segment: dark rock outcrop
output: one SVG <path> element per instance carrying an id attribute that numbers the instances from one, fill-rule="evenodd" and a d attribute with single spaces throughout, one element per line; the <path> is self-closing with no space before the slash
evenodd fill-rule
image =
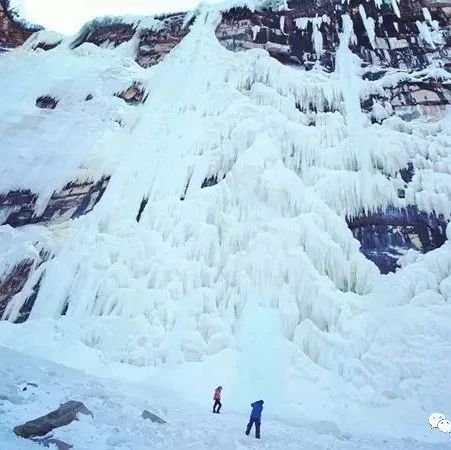
<path id="1" fill-rule="evenodd" d="M 116 96 L 122 99 L 129 104 L 136 105 L 142 103 L 146 101 L 148 95 L 145 90 L 143 86 L 138 82 L 134 82 L 134 83 L 122 92 L 116 94 Z"/>
<path id="2" fill-rule="evenodd" d="M 0 225 L 7 224 L 13 227 L 18 227 L 34 223 L 55 223 L 79 217 L 90 212 L 101 198 L 106 189 L 109 181 L 109 177 L 103 177 L 98 182 L 90 181 L 80 182 L 76 181 L 68 183 L 62 190 L 53 194 L 42 214 L 36 215 L 35 209 L 38 196 L 29 190 L 11 191 L 5 194 L 0 194 L 0 212 L 6 212 L 5 217 L 6 217 Z"/>
<path id="3" fill-rule="evenodd" d="M 451 104 L 451 85 L 448 78 L 441 78 L 439 72 L 433 75 L 422 74 L 410 76 L 412 72 L 424 69 L 431 64 L 449 71 L 451 56 L 451 2 L 431 2 L 427 0 L 407 0 L 399 2 L 399 12 L 395 2 L 364 2 L 360 0 L 345 2 L 338 0 L 290 0 L 288 4 L 289 9 L 280 11 L 252 11 L 244 7 L 234 8 L 224 13 L 215 33 L 219 42 L 230 51 L 244 51 L 255 48 L 266 49 L 271 56 L 283 64 L 310 70 L 315 66 L 329 72 L 335 71 L 336 54 L 340 43 L 340 35 L 344 30 L 343 15 L 349 15 L 354 35 L 349 44 L 350 50 L 359 57 L 364 79 L 372 82 L 378 80 L 382 82 L 362 93 L 361 108 L 371 122 L 381 122 L 394 114 L 408 122 L 424 114 L 430 121 L 443 117 L 445 106 Z M 363 215 L 347 222 L 354 235 L 362 244 L 361 251 L 385 273 L 396 270 L 397 261 L 403 252 L 411 248 L 426 252 L 441 246 L 446 239 L 445 231 L 448 220 L 442 216 L 419 211 L 415 204 L 408 205 L 403 209 L 390 209 L 369 215 Z M 416 168 L 411 163 L 399 173 L 405 182 L 410 183 Z M 301 112 L 317 112 L 315 106 L 298 107 Z M 212 177 L 204 181 L 203 187 L 215 184 L 216 180 Z M 403 76 L 389 78 L 398 69 L 403 70 Z M 405 189 L 398 189 L 398 198 L 405 198 Z"/>
<path id="4" fill-rule="evenodd" d="M 209 177 L 205 178 L 201 186 L 202 190 L 204 188 L 213 186 L 217 184 L 225 178 L 227 176 L 224 174 L 214 174 Z"/>
<path id="5" fill-rule="evenodd" d="M 398 258 L 410 248 L 424 253 L 440 247 L 446 240 L 446 230 L 447 222 L 443 216 L 432 213 L 429 214 L 418 210 L 417 206 L 411 205 L 406 208 L 399 209 L 394 208 L 368 215 L 364 215 L 349 221 L 348 224 L 353 233 L 354 237 L 360 241 L 362 253 L 376 264 L 383 273 L 396 271 Z"/>
<path id="6" fill-rule="evenodd" d="M 323 67 L 330 71 L 334 68 L 334 56 L 338 43 L 338 34 L 336 28 L 325 21 L 318 25 L 321 35 L 326 38 L 323 42 L 324 53 L 320 58 L 315 52 L 312 36 L 317 24 L 307 20 L 304 26 L 297 26 L 296 21 L 303 17 L 315 17 L 318 13 L 318 9 L 314 1 L 306 1 L 290 10 L 281 12 L 273 11 L 262 11 L 252 12 L 247 8 L 234 8 L 223 14 L 221 22 L 216 31 L 217 38 L 226 48 L 232 51 L 244 50 L 254 48 L 262 48 L 267 50 L 271 56 L 277 59 L 284 64 L 305 66 L 309 70 L 319 59 Z M 321 9 L 322 14 L 335 15 L 332 2 L 325 2 Z"/>
<path id="7" fill-rule="evenodd" d="M 44 263 L 53 257 L 50 252 L 41 251 L 37 260 L 25 259 L 12 267 L 12 269 L 0 278 L 0 320 L 8 318 L 5 312 L 8 305 L 15 295 L 22 291 L 26 283 L 33 273 Z M 13 319 L 15 323 L 20 323 L 25 322 L 28 318 L 34 305 L 40 286 L 43 274 L 39 278 L 31 289 L 29 296 L 25 299 L 18 312 Z"/>
<path id="8" fill-rule="evenodd" d="M 167 422 L 162 419 L 158 416 L 154 414 L 147 410 L 144 410 L 142 414 L 142 418 L 146 420 L 147 419 L 148 419 L 155 423 L 162 424 L 166 424 Z"/>
<path id="9" fill-rule="evenodd" d="M 16 18 L 12 12 L 8 0 L 0 0 L 0 53 L 21 45 L 36 31 L 40 29 L 39 27 L 28 27 L 16 20 Z"/>
<path id="10" fill-rule="evenodd" d="M 32 292 L 27 298 L 19 310 L 18 315 L 14 322 L 17 323 L 22 323 L 26 321 L 29 317 L 32 309 L 36 300 L 41 284 L 42 276 L 41 276 L 32 288 Z"/>
<path id="11" fill-rule="evenodd" d="M 335 66 L 335 54 L 339 44 L 339 33 L 343 30 L 342 16 L 347 13 L 352 20 L 355 37 L 351 50 L 359 56 L 365 64 L 386 67 L 417 69 L 425 68 L 431 61 L 449 63 L 451 35 L 445 31 L 443 41 L 425 42 L 426 36 L 421 34 L 417 22 L 424 23 L 425 19 L 422 7 L 429 7 L 432 25 L 444 29 L 450 26 L 449 4 L 414 0 L 400 2 L 400 18 L 390 3 L 381 3 L 380 7 L 376 7 L 376 2 L 362 2 L 358 0 L 347 2 L 336 0 L 321 1 L 305 0 L 293 0 L 288 2 L 289 11 L 263 11 L 253 12 L 246 8 L 234 8 L 223 14 L 222 20 L 216 31 L 217 38 L 228 49 L 234 51 L 255 48 L 264 48 L 275 58 L 284 64 L 300 65 L 309 70 L 318 62 L 325 70 L 332 71 Z"/>
<path id="12" fill-rule="evenodd" d="M 23 288 L 35 264 L 34 260 L 24 260 L 16 265 L 0 279 L 0 319 L 1 319 L 9 302 L 13 296 L 20 292 Z"/>
<path id="13" fill-rule="evenodd" d="M 83 403 L 76 401 L 69 401 L 59 406 L 59 408 L 49 413 L 34 420 L 25 423 L 14 428 L 14 433 L 19 436 L 25 438 L 29 438 L 39 436 L 44 436 L 54 429 L 60 427 L 68 425 L 78 419 L 78 414 L 90 415 L 93 416 L 91 412 Z"/>
<path id="14" fill-rule="evenodd" d="M 36 99 L 36 106 L 42 109 L 55 109 L 58 103 L 58 100 L 50 96 L 46 95 L 45 96 L 41 96 Z"/>
<path id="15" fill-rule="evenodd" d="M 189 25 L 184 26 L 185 14 L 173 14 L 159 18 L 163 23 L 161 27 L 157 30 L 151 29 L 143 29 L 140 33 L 140 38 L 136 61 L 142 67 L 147 68 L 159 63 L 183 38 L 189 32 Z"/>
<path id="16" fill-rule="evenodd" d="M 84 43 L 91 43 L 100 47 L 116 47 L 124 43 L 129 42 L 132 38 L 136 38 L 139 42 L 135 60 L 142 67 L 147 68 L 159 63 L 183 38 L 189 31 L 189 24 L 185 25 L 185 13 L 178 13 L 155 17 L 152 25 L 147 26 L 139 20 L 135 23 L 123 22 L 120 18 L 114 19 L 108 18 L 100 20 L 96 20 L 84 26 L 70 47 L 73 49 L 78 47 Z"/>
<path id="17" fill-rule="evenodd" d="M 61 42 L 60 40 L 59 42 L 55 42 L 51 43 L 41 42 L 37 43 L 34 47 L 34 49 L 40 49 L 46 51 L 52 50 L 53 49 L 57 47 Z"/>
<path id="18" fill-rule="evenodd" d="M 122 23 L 116 20 L 109 20 L 111 21 L 106 20 L 102 23 L 95 20 L 92 22 L 85 25 L 80 32 L 72 44 L 70 48 L 75 49 L 85 42 L 94 44 L 100 47 L 116 47 L 119 45 L 132 39 L 136 31 L 136 25 L 134 24 Z"/>
<path id="19" fill-rule="evenodd" d="M 35 214 L 36 204 L 38 197 L 29 190 L 13 191 L 0 195 L 0 213 L 2 213 L 3 220 L 0 225 L 9 225 L 16 228 L 21 226 L 39 223 L 46 225 L 58 223 L 79 217 L 90 212 L 101 198 L 107 187 L 110 177 L 103 177 L 99 181 L 73 182 L 67 184 L 62 191 L 53 194 L 42 214 Z M 23 302 L 18 312 L 12 317 L 5 317 L 6 308 L 16 294 L 22 291 L 30 277 L 38 267 L 53 256 L 46 252 L 41 252 L 37 260 L 25 259 L 16 264 L 8 271 L 0 276 L 0 319 L 12 320 L 16 323 L 22 323 L 28 319 L 38 294 L 42 275 L 31 288 L 31 292 Z M 64 305 L 62 313 L 67 309 L 68 305 Z"/>

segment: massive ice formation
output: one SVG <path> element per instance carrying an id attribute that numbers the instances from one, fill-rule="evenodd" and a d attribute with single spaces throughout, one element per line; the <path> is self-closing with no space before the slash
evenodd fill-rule
<path id="1" fill-rule="evenodd" d="M 152 18 L 112 18 L 93 21 L 72 38 L 41 31 L 0 59 L 0 81 L 6 100 L 1 102 L 0 165 L 0 315 L 11 322 L 70 321 L 80 327 L 58 329 L 119 361 L 142 365 L 182 361 L 200 361 L 229 347 L 251 354 L 266 353 L 319 386 L 319 367 L 338 375 L 368 395 L 403 396 L 431 381 L 412 361 L 434 364 L 437 370 L 449 370 L 449 361 L 439 357 L 441 344 L 425 353 L 425 341 L 449 343 L 451 254 L 445 231 L 451 214 L 451 150 L 449 105 L 449 7 L 420 1 L 328 2 L 292 1 L 277 12 L 237 1 L 225 6 L 203 7 L 194 13 Z M 282 362 L 280 348 L 287 348 L 291 357 Z M 260 347 L 254 333 L 266 339 Z"/>

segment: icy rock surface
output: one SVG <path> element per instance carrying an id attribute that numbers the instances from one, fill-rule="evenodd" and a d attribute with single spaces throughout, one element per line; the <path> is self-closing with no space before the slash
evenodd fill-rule
<path id="1" fill-rule="evenodd" d="M 448 388 L 451 360 L 446 356 L 451 342 L 449 322 L 451 262 L 450 242 L 451 187 L 451 139 L 447 61 L 448 11 L 443 5 L 426 6 L 417 2 L 363 3 L 333 3 L 287 2 L 288 9 L 265 10 L 242 0 L 218 6 L 205 6 L 183 17 L 106 19 L 89 23 L 77 36 L 67 37 L 52 49 L 33 48 L 36 37 L 0 58 L 0 77 L 7 101 L 0 102 L 0 193 L 0 312 L 4 321 L 25 323 L 13 329 L 2 322 L 0 337 L 8 346 L 26 348 L 28 332 L 39 338 L 34 349 L 51 358 L 55 353 L 45 350 L 72 341 L 110 361 L 142 367 L 207 364 L 204 378 L 217 374 L 211 361 L 220 361 L 233 385 L 270 395 L 274 402 L 304 398 L 313 414 L 365 405 L 369 408 L 397 404 L 413 411 L 435 409 L 438 403 L 451 407 Z M 375 51 L 391 36 L 377 18 L 374 7 L 393 28 L 393 45 L 386 51 Z M 34 101 L 44 95 L 59 100 L 54 109 L 37 108 Z M 404 45 L 399 62 L 394 56 L 399 45 Z M 154 56 L 139 65 L 142 54 Z M 419 6 L 430 8 L 430 18 Z"/>

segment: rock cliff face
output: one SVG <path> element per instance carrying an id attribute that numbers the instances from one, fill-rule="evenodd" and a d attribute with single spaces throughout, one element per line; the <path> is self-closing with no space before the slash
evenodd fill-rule
<path id="1" fill-rule="evenodd" d="M 217 39 L 230 51 L 243 51 L 255 48 L 264 49 L 283 64 L 308 70 L 319 67 L 328 72 L 335 71 L 337 50 L 340 43 L 340 34 L 343 30 L 343 18 L 345 14 L 351 19 L 353 32 L 350 48 L 360 59 L 362 80 L 387 80 L 377 92 L 369 92 L 361 94 L 361 108 L 373 122 L 381 122 L 391 116 L 398 116 L 407 121 L 426 115 L 432 121 L 439 119 L 443 114 L 445 106 L 451 104 L 451 84 L 440 77 L 434 78 L 420 75 L 417 79 L 410 79 L 404 74 L 422 70 L 432 66 L 448 71 L 451 67 L 451 2 L 409 1 L 378 2 L 304 1 L 288 1 L 289 10 L 255 12 L 245 8 L 235 8 L 223 14 L 222 20 L 216 31 Z M 406 206 L 398 209 L 391 207 L 373 214 L 348 218 L 350 228 L 362 245 L 362 252 L 378 265 L 383 274 L 397 269 L 397 260 L 403 251 L 411 249 L 427 252 L 442 245 L 446 238 L 445 231 L 448 220 L 439 214 L 419 211 L 417 205 L 407 202 Z M 399 189 L 399 197 L 404 198 L 406 188 L 411 180 L 411 175 Z M 416 169 L 414 163 L 409 161 L 409 169 L 412 175 Z M 393 74 L 396 70 L 399 76 L 393 81 Z"/>
<path id="2" fill-rule="evenodd" d="M 217 40 L 230 52 L 242 52 L 263 48 L 274 59 L 295 71 L 335 74 L 338 64 L 343 41 L 347 38 L 349 51 L 347 63 L 357 65 L 360 111 L 375 128 L 387 121 L 400 132 L 413 120 L 419 119 L 433 123 L 443 118 L 447 107 L 451 102 L 449 74 L 451 59 L 450 3 L 409 0 L 376 1 L 372 2 L 323 0 L 288 1 L 288 10 L 233 8 L 222 13 L 214 28 Z M 140 108 L 153 93 L 152 86 L 143 82 L 143 70 L 154 68 L 187 36 L 195 19 L 185 14 L 176 14 L 148 19 L 108 19 L 87 24 L 70 43 L 61 36 L 44 31 L 35 34 L 15 23 L 3 0 L 0 4 L 0 47 L 11 48 L 25 43 L 24 48 L 39 55 L 51 51 L 65 41 L 74 59 L 93 55 L 101 60 L 110 51 L 123 49 L 139 66 L 135 67 L 128 63 L 115 81 L 105 89 L 103 85 L 95 91 L 84 91 L 76 98 L 64 89 L 33 92 L 35 98 L 26 100 L 36 108 L 29 113 L 34 121 L 47 121 L 70 113 L 70 107 L 82 112 L 83 121 L 92 113 L 90 103 L 103 107 L 103 98 L 108 98 L 109 117 L 103 122 L 113 127 L 126 127 L 122 120 L 123 108 Z M 428 169 L 442 171 L 433 155 L 411 154 L 402 169 L 388 170 L 374 157 L 374 170 L 380 169 L 388 181 L 396 188 L 397 198 L 371 211 L 339 211 L 361 246 L 361 252 L 385 273 L 396 271 L 399 259 L 408 249 L 424 253 L 442 246 L 446 239 L 446 228 L 449 218 L 445 208 L 429 208 L 417 193 L 423 190 L 421 177 L 417 173 Z M 105 168 L 94 176 L 76 176 L 55 187 L 44 204 L 32 186 L 18 186 L 0 191 L 0 224 L 18 229 L 35 224 L 51 228 L 90 213 L 108 189 L 112 176 L 110 169 Z M 31 276 L 53 253 L 44 247 L 40 257 L 19 259 L 0 273 L 0 317 L 13 317 L 7 307 L 13 297 L 21 294 Z M 330 100 L 296 101 L 296 109 L 313 128 L 344 108 L 332 96 Z M 25 321 L 32 308 L 42 276 L 36 276 L 19 311 L 15 315 L 15 321 Z M 208 188 L 224 181 L 227 170 L 222 167 L 204 173 L 199 188 Z M 138 223 L 149 199 L 145 195 L 137 216 Z M 192 179 L 192 172 L 179 198 L 184 200 Z M 303 177 L 308 168 L 298 164 L 295 169 Z M 294 165 L 295 150 L 283 162 Z M 317 168 L 330 170 L 332 166 L 318 162 Z M 107 72 L 116 75 L 115 68 L 105 68 L 99 77 Z M 343 78 L 340 82 L 345 85 L 357 81 Z M 325 142 L 325 151 L 333 151 L 333 145 Z M 5 144 L 1 152 L 15 151 Z M 244 90 L 250 91 L 254 88 L 249 84 Z"/>
<path id="3" fill-rule="evenodd" d="M 10 11 L 9 6 L 9 2 L 6 0 L 0 0 L 0 52 L 22 45 L 37 29 L 28 28 L 16 21 Z"/>

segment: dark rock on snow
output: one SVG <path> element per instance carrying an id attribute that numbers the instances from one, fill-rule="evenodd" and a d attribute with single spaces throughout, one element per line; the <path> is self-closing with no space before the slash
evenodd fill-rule
<path id="1" fill-rule="evenodd" d="M 70 401 L 59 406 L 59 408 L 46 415 L 25 423 L 14 428 L 14 433 L 19 436 L 26 438 L 40 436 L 44 436 L 54 429 L 60 427 L 68 425 L 78 419 L 78 414 L 90 415 L 93 416 L 91 412 L 83 403 L 76 401 Z"/>
<path id="2" fill-rule="evenodd" d="M 168 423 L 156 415 L 152 413 L 147 410 L 144 410 L 142 414 L 142 418 L 146 420 L 147 419 L 151 420 L 152 422 L 161 424 L 165 424 Z"/>
<path id="3" fill-rule="evenodd" d="M 51 445 L 53 449 L 55 445 L 58 450 L 68 450 L 74 447 L 73 446 L 73 445 L 67 443 L 61 440 L 52 438 L 53 437 L 45 437 L 43 438 L 30 438 L 30 440 L 39 444 L 44 447 L 49 448 L 50 448 Z"/>
<path id="4" fill-rule="evenodd" d="M 42 109 L 55 109 L 58 103 L 58 100 L 50 96 L 46 95 L 47 96 L 42 96 L 36 99 L 36 106 Z"/>

